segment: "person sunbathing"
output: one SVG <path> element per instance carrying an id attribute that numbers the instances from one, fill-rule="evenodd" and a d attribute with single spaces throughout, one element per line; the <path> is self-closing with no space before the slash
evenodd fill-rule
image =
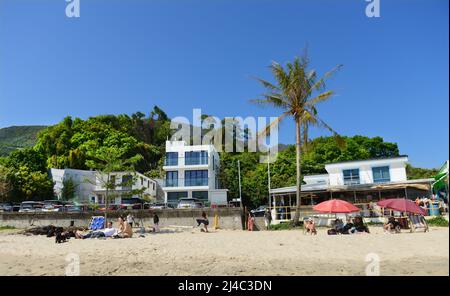
<path id="1" fill-rule="evenodd" d="M 317 230 L 316 229 L 314 220 L 311 218 L 309 218 L 306 222 L 305 226 L 306 234 L 316 235 L 317 234 Z"/>
<path id="2" fill-rule="evenodd" d="M 121 217 L 118 218 L 119 229 L 117 233 L 117 234 L 114 235 L 113 238 L 131 238 L 133 234 L 131 225 L 125 221 L 125 219 Z"/>
<path id="3" fill-rule="evenodd" d="M 342 220 L 340 219 L 335 219 L 334 224 L 334 228 L 337 234 L 338 233 L 342 233 L 344 226 L 344 224 Z"/>
<path id="4" fill-rule="evenodd" d="M 354 222 L 354 226 L 357 232 L 363 232 L 370 233 L 368 227 L 365 225 L 364 224 L 362 217 L 355 217 Z"/>
<path id="5" fill-rule="evenodd" d="M 400 223 L 396 221 L 394 217 L 389 217 L 388 220 L 383 227 L 385 233 L 391 233 L 392 231 L 397 229 L 397 227 L 400 227 Z"/>
<path id="6" fill-rule="evenodd" d="M 81 231 L 76 231 L 75 234 L 75 238 L 82 239 L 93 238 L 108 237 L 112 237 L 117 231 L 113 226 L 112 222 L 108 222 L 106 228 L 101 230 L 93 231 L 90 232 L 84 235 L 83 234 Z"/>

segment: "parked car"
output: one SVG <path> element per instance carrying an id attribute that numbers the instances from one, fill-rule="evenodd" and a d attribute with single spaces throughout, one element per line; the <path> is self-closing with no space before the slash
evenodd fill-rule
<path id="1" fill-rule="evenodd" d="M 266 205 L 262 205 L 257 208 L 250 211 L 253 215 L 253 216 L 258 217 L 263 217 L 265 212 L 267 208 L 267 206 Z"/>
<path id="2" fill-rule="evenodd" d="M 1 204 L 0 205 L 0 213 L 1 211 L 6 212 L 12 212 L 13 210 L 13 204 L 11 203 L 3 203 Z"/>
<path id="3" fill-rule="evenodd" d="M 144 202 L 142 199 L 138 198 L 122 198 L 121 203 L 119 206 L 119 210 L 130 210 L 137 209 L 135 210 L 142 209 L 143 209 Z"/>
<path id="4" fill-rule="evenodd" d="M 14 203 L 12 207 L 12 211 L 15 212 L 19 212 L 21 204 L 19 203 Z"/>
<path id="5" fill-rule="evenodd" d="M 46 200 L 43 202 L 44 204 L 42 211 L 47 212 L 53 212 L 64 211 L 64 205 L 67 203 L 59 200 Z"/>
<path id="6" fill-rule="evenodd" d="M 44 208 L 44 203 L 40 202 L 30 201 L 25 201 L 27 202 L 22 202 L 20 206 L 19 212 L 37 212 L 42 211 L 43 206 Z"/>
<path id="7" fill-rule="evenodd" d="M 240 200 L 239 198 L 236 198 L 232 199 L 230 202 L 229 200 L 228 206 L 231 207 L 240 207 Z"/>
<path id="8" fill-rule="evenodd" d="M 109 205 L 108 206 L 108 211 L 113 211 L 118 210 L 120 205 L 115 204 L 111 204 Z M 105 211 L 106 207 L 105 209 L 105 205 L 101 206 L 103 207 L 98 208 L 98 210 L 103 211 Z"/>
<path id="9" fill-rule="evenodd" d="M 69 205 L 65 205 L 65 212 L 71 213 L 78 212 L 82 212 L 84 211 L 84 207 L 80 205 L 68 204 Z"/>
<path id="10" fill-rule="evenodd" d="M 196 208 L 203 207 L 203 203 L 198 199 L 194 198 L 180 198 L 177 207 L 179 209 L 191 209 Z"/>
<path id="11" fill-rule="evenodd" d="M 167 205 L 168 204 L 162 203 L 146 203 L 145 205 L 144 203 L 144 208 L 151 209 L 170 209 L 172 208 Z"/>

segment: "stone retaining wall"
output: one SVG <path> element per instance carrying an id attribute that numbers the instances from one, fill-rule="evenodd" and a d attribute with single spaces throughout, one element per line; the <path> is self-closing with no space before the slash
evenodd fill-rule
<path id="1" fill-rule="evenodd" d="M 219 227 L 222 229 L 242 229 L 241 213 L 238 208 L 219 208 L 217 209 L 194 209 L 144 210 L 122 211 L 108 212 L 107 217 L 115 222 L 120 215 L 126 216 L 131 211 L 137 223 L 143 224 L 147 227 L 153 226 L 153 214 L 156 213 L 160 219 L 160 227 L 171 226 L 197 226 L 195 219 L 200 218 L 203 210 L 207 213 L 210 223 L 210 227 L 214 227 L 214 218 L 216 214 L 219 216 Z M 9 213 L 5 212 L 0 214 L 0 226 L 12 226 L 18 228 L 27 228 L 35 226 L 42 226 L 51 225 L 67 227 L 72 223 L 76 226 L 81 226 L 88 227 L 92 216 L 101 216 L 105 214 L 101 212 L 67 213 L 51 212 L 23 213 Z"/>

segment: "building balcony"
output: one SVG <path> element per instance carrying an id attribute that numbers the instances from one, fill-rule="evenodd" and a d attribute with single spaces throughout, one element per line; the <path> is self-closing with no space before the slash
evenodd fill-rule
<path id="1" fill-rule="evenodd" d="M 188 166 L 191 165 L 208 165 L 209 161 L 208 157 L 179 157 L 177 158 L 166 158 L 164 164 L 165 167 Z"/>
<path id="2" fill-rule="evenodd" d="M 189 179 L 180 178 L 176 179 L 167 179 L 163 180 L 163 187 L 186 187 L 205 186 L 209 186 L 209 178 L 193 178 Z"/>

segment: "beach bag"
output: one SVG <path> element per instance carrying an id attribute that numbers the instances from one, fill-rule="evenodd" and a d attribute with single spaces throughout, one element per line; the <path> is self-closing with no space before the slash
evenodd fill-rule
<path id="1" fill-rule="evenodd" d="M 337 231 L 334 229 L 329 229 L 327 232 L 328 235 L 337 235 Z"/>

